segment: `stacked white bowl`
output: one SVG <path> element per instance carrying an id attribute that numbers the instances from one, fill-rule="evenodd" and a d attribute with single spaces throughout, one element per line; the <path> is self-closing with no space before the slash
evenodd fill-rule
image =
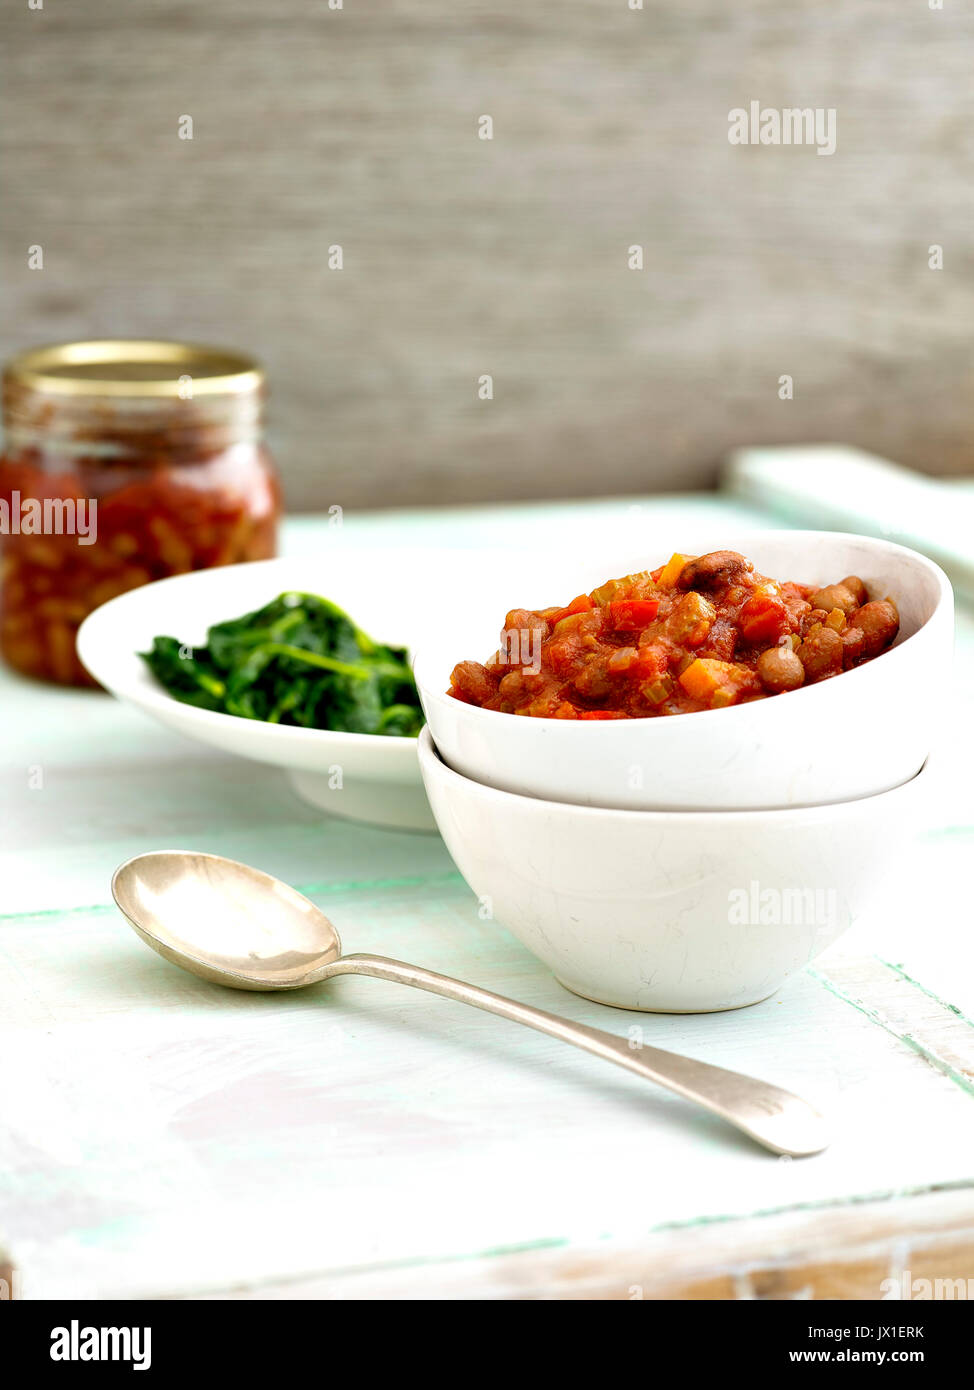
<path id="1" fill-rule="evenodd" d="M 495 920 L 512 932 L 572 991 L 602 1003 L 637 1010 L 685 1012 L 742 1007 L 767 997 L 840 935 L 861 912 L 910 832 L 923 822 L 930 783 L 930 756 L 948 693 L 953 634 L 953 603 L 949 581 L 937 565 L 911 550 L 882 540 L 830 532 L 770 531 L 715 537 L 688 553 L 731 548 L 750 558 L 760 574 L 822 585 L 856 573 L 873 597 L 893 596 L 900 610 L 901 629 L 890 651 L 840 676 L 793 692 L 728 708 L 660 718 L 582 721 L 521 717 L 470 706 L 447 694 L 452 666 L 464 658 L 484 659 L 496 646 L 497 625 L 450 633 L 442 648 L 419 653 L 414 668 L 428 723 L 419 746 L 421 769 L 436 822 L 461 873 Z M 553 576 L 546 593 L 518 595 L 522 606 L 543 606 L 591 589 L 614 573 L 634 572 L 667 559 L 653 551 L 595 571 L 591 560 Z"/>

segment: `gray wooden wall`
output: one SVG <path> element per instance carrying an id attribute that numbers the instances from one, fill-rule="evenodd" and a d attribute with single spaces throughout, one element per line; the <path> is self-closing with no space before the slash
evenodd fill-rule
<path id="1" fill-rule="evenodd" d="M 641 11 L 622 0 L 351 0 L 337 11 L 321 0 L 84 0 L 3 1 L 1 351 L 68 336 L 185 336 L 251 347 L 267 361 L 273 386 L 273 431 L 292 507 L 373 505 L 690 487 L 710 483 L 721 454 L 739 443 L 841 438 L 933 471 L 974 471 L 974 13 L 960 0 L 780 0 L 645 0 Z M 731 147 L 727 112 L 754 99 L 766 106 L 836 107 L 839 146 L 831 158 L 800 147 Z M 627 248 L 643 244 L 645 269 L 627 269 Z M 43 246 L 44 270 L 27 269 L 28 246 Z M 495 399 L 478 400 L 478 377 L 492 374 Z M 777 398 L 780 375 L 794 376 L 794 401 Z M 943 245 L 944 269 L 928 269 L 928 246 Z M 480 115 L 493 116 L 494 140 L 477 139 Z M 344 270 L 328 269 L 327 247 L 343 247 Z M 194 139 L 177 138 L 181 115 L 193 116 Z"/>

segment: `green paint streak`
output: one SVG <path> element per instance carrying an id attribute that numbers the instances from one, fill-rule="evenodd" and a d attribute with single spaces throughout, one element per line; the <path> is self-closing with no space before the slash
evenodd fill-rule
<path id="1" fill-rule="evenodd" d="M 760 1209 L 752 1213 L 732 1213 L 707 1215 L 657 1224 L 650 1228 L 649 1234 L 681 1230 L 798 1213 L 859 1206 L 880 1201 L 887 1201 L 945 1192 L 974 1190 L 974 1176 L 940 1183 L 922 1184 L 896 1188 L 881 1189 L 840 1197 L 825 1197 Z"/>
<path id="2" fill-rule="evenodd" d="M 454 1265 L 548 1250 L 568 1250 L 589 1251 L 597 1244 L 619 1243 L 623 1238 L 629 1247 L 636 1240 L 660 1234 L 808 1212 L 826 1211 L 950 1192 L 974 1190 L 974 1177 L 949 1181 L 882 1189 L 836 1198 L 826 1197 L 739 1213 L 718 1213 L 658 1223 L 635 1236 L 629 1231 L 623 1237 L 610 1232 L 583 1246 L 576 1246 L 570 1237 L 544 1237 L 482 1250 L 434 1256 L 407 1256 L 397 1260 L 313 1270 L 269 1280 L 258 1278 L 234 1286 L 180 1291 L 179 1298 L 191 1298 L 200 1293 L 235 1292 L 257 1288 L 282 1288 L 314 1280 L 380 1272 Z"/>
<path id="3" fill-rule="evenodd" d="M 487 1248 L 483 1251 L 472 1253 L 457 1257 L 466 1260 L 502 1257 L 514 1254 L 530 1253 L 534 1251 L 547 1249 L 566 1248 L 570 1243 L 567 1238 L 552 1238 L 538 1238 L 533 1240 Z"/>
<path id="4" fill-rule="evenodd" d="M 974 1096 L 974 1079 L 966 1075 L 909 1033 L 900 1033 L 878 1013 L 846 993 L 825 976 L 811 967 L 807 967 L 807 973 L 835 997 L 848 1004 L 865 1017 L 914 1051 L 936 1070 L 953 1082 L 968 1095 Z"/>
<path id="5" fill-rule="evenodd" d="M 454 870 L 443 874 L 407 876 L 396 878 L 357 881 L 353 880 L 310 884 L 297 886 L 297 891 L 309 896 L 329 892 L 345 892 L 366 891 L 374 889 L 410 888 L 423 886 L 432 887 L 460 884 L 464 882 L 460 873 Z"/>
<path id="6" fill-rule="evenodd" d="M 50 918 L 68 918 L 81 915 L 102 914 L 115 910 L 115 904 L 108 904 L 86 905 L 81 906 L 43 909 L 32 912 L 18 913 L 0 913 L 0 923 L 7 922 L 14 924 L 23 923 Z"/>
<path id="7" fill-rule="evenodd" d="M 266 1280 L 258 1278 L 238 1285 L 212 1287 L 181 1292 L 176 1296 L 182 1299 L 191 1298 L 202 1292 L 216 1294 L 224 1291 L 237 1292 L 259 1288 L 283 1288 L 313 1280 L 365 1274 L 469 1263 L 488 1258 L 500 1258 L 511 1255 L 528 1254 L 542 1250 L 567 1249 L 570 1245 L 568 1238 L 553 1237 L 528 1240 L 481 1251 L 466 1252 L 437 1256 L 407 1256 L 393 1261 L 380 1261 L 313 1270 Z"/>
<path id="8" fill-rule="evenodd" d="M 958 1007 L 941 998 L 935 993 L 905 971 L 901 965 L 888 961 L 881 957 L 876 957 L 883 964 L 898 975 L 902 979 L 920 991 L 939 1005 L 947 1010 L 964 1023 L 974 1029 L 974 1021 L 970 1018 Z"/>
<path id="9" fill-rule="evenodd" d="M 391 878 L 328 881 L 296 885 L 297 891 L 307 896 L 336 893 L 379 891 L 402 888 L 431 887 L 461 885 L 464 881 L 456 870 L 440 874 L 407 876 Z M 114 903 L 72 907 L 50 908 L 27 913 L 0 913 L 0 923 L 26 923 L 35 921 L 112 913 L 117 910 Z"/>

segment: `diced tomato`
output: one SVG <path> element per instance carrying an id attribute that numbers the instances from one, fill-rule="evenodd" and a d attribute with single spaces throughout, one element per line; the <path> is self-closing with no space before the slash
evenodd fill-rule
<path id="1" fill-rule="evenodd" d="M 768 595 L 759 594 L 752 597 L 744 604 L 739 614 L 738 625 L 742 636 L 747 643 L 773 644 L 790 630 L 788 611 L 783 602 Z"/>
<path id="2" fill-rule="evenodd" d="M 561 680 L 571 680 L 583 664 L 583 652 L 577 642 L 566 638 L 562 640 L 553 639 L 544 647 L 544 660 L 549 669 Z"/>
<path id="3" fill-rule="evenodd" d="M 580 720 L 603 720 L 623 718 L 628 717 L 623 711 L 603 710 L 579 710 L 576 717 Z"/>
<path id="4" fill-rule="evenodd" d="M 734 657 L 739 635 L 738 629 L 728 617 L 720 617 L 713 625 L 707 635 L 705 650 L 701 651 L 700 655 L 727 661 L 731 661 Z"/>
<path id="5" fill-rule="evenodd" d="M 592 610 L 595 606 L 591 598 L 587 595 L 579 595 L 567 607 L 556 611 L 549 616 L 549 621 L 554 625 L 565 617 Z"/>
<path id="6" fill-rule="evenodd" d="M 659 610 L 659 599 L 627 599 L 613 601 L 608 604 L 609 626 L 612 630 L 633 631 L 641 630 L 656 618 Z"/>
<path id="7" fill-rule="evenodd" d="M 656 679 L 665 672 L 668 665 L 668 658 L 664 649 L 660 646 L 650 645 L 638 649 L 637 654 L 628 669 L 627 676 L 638 682 Z"/>

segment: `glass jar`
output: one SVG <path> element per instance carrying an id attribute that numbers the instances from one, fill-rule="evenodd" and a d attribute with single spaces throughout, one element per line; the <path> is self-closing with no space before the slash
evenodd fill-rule
<path id="1" fill-rule="evenodd" d="M 108 599 L 155 579 L 199 569 L 274 556 L 281 500 L 276 471 L 262 441 L 264 377 L 256 361 L 236 353 L 174 342 L 113 340 L 65 344 L 29 351 L 9 361 L 3 375 L 4 450 L 0 460 L 0 655 L 22 673 L 63 683 L 93 684 L 75 655 L 75 633 L 83 617 Z"/>

